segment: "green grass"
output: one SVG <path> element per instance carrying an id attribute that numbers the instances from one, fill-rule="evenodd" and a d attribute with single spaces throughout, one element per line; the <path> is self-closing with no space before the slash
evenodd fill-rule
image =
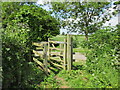
<path id="1" fill-rule="evenodd" d="M 75 40 L 76 40 L 80 42 L 84 40 L 85 40 L 85 36 L 83 35 L 72 35 L 74 41 Z M 64 41 L 64 40 L 66 36 L 64 35 L 58 35 L 55 37 L 50 38 L 56 41 Z"/>
<path id="2" fill-rule="evenodd" d="M 58 76 L 63 78 L 67 83 L 68 81 L 68 84 L 67 85 L 72 88 L 85 88 L 90 87 L 90 83 L 89 78 L 92 76 L 85 71 L 83 70 L 76 70 L 66 71 L 64 70 L 62 71 L 58 74 Z"/>
<path id="3" fill-rule="evenodd" d="M 107 86 L 105 85 L 101 82 L 100 81 L 98 77 L 96 75 L 95 77 L 93 73 L 93 75 L 89 73 L 85 70 L 78 69 L 78 70 L 65 71 L 65 70 L 60 71 L 58 75 L 56 75 L 62 78 L 67 82 L 67 86 L 69 86 L 71 88 L 114 88 L 111 86 Z"/>
<path id="4" fill-rule="evenodd" d="M 96 75 L 91 73 L 90 71 L 89 73 L 86 67 L 86 63 L 78 62 L 73 62 L 73 69 L 71 71 L 63 70 L 59 72 L 59 73 L 55 75 L 51 75 L 47 78 L 46 79 L 43 83 L 42 82 L 40 87 L 55 88 L 60 88 L 60 84 L 61 86 L 63 82 L 58 83 L 58 81 L 53 78 L 56 76 L 63 78 L 63 81 L 64 79 L 66 83 L 67 82 L 66 86 L 68 86 L 70 88 L 115 88 L 108 84 L 110 83 L 103 80 L 105 79 L 102 77 L 106 77 L 102 75 L 104 75 L 105 74 L 100 74 Z M 83 35 L 73 35 L 73 39 L 77 44 L 77 48 L 73 48 L 73 52 L 79 52 L 86 55 L 86 53 L 87 53 L 92 50 L 90 50 L 86 48 L 82 48 L 80 45 L 81 42 L 85 40 Z M 63 41 L 65 37 L 65 36 L 58 35 L 58 36 L 51 38 L 54 40 L 59 41 Z M 107 74 L 106 78 L 108 76 Z M 104 84 L 103 81 L 105 82 Z M 109 75 L 111 75 L 110 73 Z"/>
<path id="5" fill-rule="evenodd" d="M 64 35 L 57 35 L 56 37 L 52 37 L 51 39 L 57 41 L 64 41 L 64 40 L 66 36 Z"/>
<path id="6" fill-rule="evenodd" d="M 73 35 L 73 40 L 78 40 L 76 41 L 80 42 L 85 40 L 85 36 L 83 35 Z"/>
<path id="7" fill-rule="evenodd" d="M 79 60 L 79 62 L 73 62 L 73 66 L 78 69 L 80 69 L 81 67 L 85 67 L 83 66 L 87 63 L 86 62 L 85 60 Z"/>
<path id="8" fill-rule="evenodd" d="M 73 52 L 78 52 L 84 54 L 85 56 L 87 52 L 88 53 L 90 50 L 86 48 L 82 48 L 80 47 L 78 48 L 73 48 Z"/>
<path id="9" fill-rule="evenodd" d="M 50 77 L 46 77 L 43 82 L 42 82 L 37 86 L 35 87 L 40 89 L 38 90 L 41 90 L 41 88 L 51 88 L 50 90 L 52 90 L 52 88 L 58 88 L 59 88 L 59 85 L 56 79 L 55 80 L 55 75 L 56 74 L 52 73 L 48 76 Z"/>
<path id="10" fill-rule="evenodd" d="M 77 44 L 76 48 L 73 48 L 73 52 L 79 52 L 85 55 L 88 51 L 89 52 L 90 51 L 86 48 L 83 48 L 80 46 L 81 42 L 85 40 L 85 36 L 83 35 L 75 35 L 71 36 L 73 37 L 73 45 L 74 43 Z M 52 37 L 51 39 L 57 41 L 64 41 L 64 40 L 66 36 L 64 35 L 57 35 L 56 37 Z M 59 49 L 59 46 L 58 47 Z"/>

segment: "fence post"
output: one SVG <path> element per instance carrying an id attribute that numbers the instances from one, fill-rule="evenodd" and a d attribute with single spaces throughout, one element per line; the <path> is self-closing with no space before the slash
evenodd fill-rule
<path id="1" fill-rule="evenodd" d="M 50 60 L 50 39 L 48 37 L 48 60 Z"/>
<path id="2" fill-rule="evenodd" d="M 66 70 L 67 60 L 67 43 L 65 38 L 64 40 L 64 57 L 63 58 L 64 62 L 63 66 L 64 70 Z"/>
<path id="3" fill-rule="evenodd" d="M 67 70 L 71 70 L 72 68 L 72 40 L 70 35 L 68 33 L 67 36 Z"/>
<path id="4" fill-rule="evenodd" d="M 72 41 L 73 43 L 73 38 L 71 34 L 71 68 L 72 70 L 73 62 L 73 44 Z"/>
<path id="5" fill-rule="evenodd" d="M 46 74 L 48 74 L 48 70 L 47 63 L 47 44 L 44 44 L 43 55 L 43 60 L 45 61 L 43 61 Z"/>
<path id="6" fill-rule="evenodd" d="M 60 43 L 60 49 L 64 48 L 63 47 L 62 43 L 61 45 Z M 62 54 L 62 51 L 60 51 L 60 54 Z"/>

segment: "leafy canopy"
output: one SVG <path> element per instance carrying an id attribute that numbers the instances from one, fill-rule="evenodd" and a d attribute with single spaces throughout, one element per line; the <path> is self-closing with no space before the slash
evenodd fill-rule
<path id="1" fill-rule="evenodd" d="M 48 37 L 57 35 L 58 33 L 59 35 L 59 22 L 54 18 L 45 10 L 38 6 L 37 6 L 33 3 L 12 2 L 5 2 L 3 3 L 2 4 L 2 17 L 3 21 L 2 25 L 3 29 L 2 40 L 2 62 L 4 63 L 2 67 L 3 69 L 3 88 L 35 88 L 36 84 L 37 85 L 44 79 L 45 75 L 37 68 L 35 63 L 31 62 L 32 60 L 31 56 L 33 55 L 31 53 L 33 48 L 32 46 L 32 42 L 38 41 L 47 40 Z"/>
<path id="2" fill-rule="evenodd" d="M 110 3 L 108 2 L 81 2 L 83 3 L 77 2 L 53 2 L 52 5 L 53 13 L 54 13 L 56 17 L 60 19 L 62 23 L 61 23 L 63 27 L 67 29 L 70 32 L 76 32 L 83 33 L 87 36 L 85 37 L 88 38 L 88 34 L 91 33 L 92 33 L 101 28 L 101 27 L 105 22 L 110 20 L 112 16 L 112 13 L 109 12 Z"/>

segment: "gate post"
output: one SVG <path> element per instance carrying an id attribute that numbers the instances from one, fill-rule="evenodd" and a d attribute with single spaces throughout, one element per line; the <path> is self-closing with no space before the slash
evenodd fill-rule
<path id="1" fill-rule="evenodd" d="M 50 39 L 48 37 L 48 60 L 50 60 Z"/>
<path id="2" fill-rule="evenodd" d="M 63 48 L 63 44 L 60 44 L 60 49 L 62 49 Z M 61 55 L 63 51 L 60 51 L 60 53 Z"/>
<path id="3" fill-rule="evenodd" d="M 43 57 L 44 61 L 43 61 L 46 74 L 48 75 L 48 71 L 47 62 L 47 43 L 45 43 L 44 46 L 43 53 Z"/>
<path id="4" fill-rule="evenodd" d="M 72 40 L 71 35 L 67 34 L 67 70 L 71 70 L 72 68 L 72 54 L 73 56 L 72 51 Z"/>
<path id="5" fill-rule="evenodd" d="M 65 38 L 64 40 L 64 59 L 63 57 L 64 62 L 63 67 L 65 71 L 67 69 L 66 64 L 67 66 L 67 42 Z"/>

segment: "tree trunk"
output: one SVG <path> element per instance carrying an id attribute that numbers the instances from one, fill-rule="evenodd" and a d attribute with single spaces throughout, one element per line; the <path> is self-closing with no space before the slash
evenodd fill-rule
<path id="1" fill-rule="evenodd" d="M 89 41 L 88 40 L 88 30 L 85 30 L 85 40 Z"/>

